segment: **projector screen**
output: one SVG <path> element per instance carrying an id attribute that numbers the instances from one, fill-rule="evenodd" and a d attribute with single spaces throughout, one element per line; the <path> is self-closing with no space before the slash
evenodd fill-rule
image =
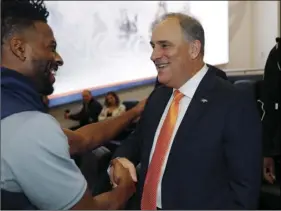
<path id="1" fill-rule="evenodd" d="M 150 59 L 152 50 L 150 46 L 151 26 L 152 22 L 158 17 L 167 12 L 183 12 L 191 15 L 197 18 L 202 24 L 205 30 L 206 43 L 205 48 L 205 62 L 214 65 L 223 64 L 227 63 L 229 58 L 228 51 L 228 1 L 110 1 L 46 1 L 46 5 L 50 13 L 48 21 L 54 32 L 58 45 L 57 50 L 64 60 L 64 64 L 57 73 L 54 93 L 50 99 L 80 93 L 82 89 L 90 89 L 92 90 L 146 80 L 155 78 L 157 73 L 153 64 Z"/>

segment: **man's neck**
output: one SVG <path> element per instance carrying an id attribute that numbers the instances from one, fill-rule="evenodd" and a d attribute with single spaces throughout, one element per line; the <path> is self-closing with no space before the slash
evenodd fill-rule
<path id="1" fill-rule="evenodd" d="M 178 89 L 182 86 L 188 81 L 195 75 L 204 67 L 205 63 L 202 61 L 203 62 L 198 63 L 200 62 L 194 64 L 190 66 L 188 71 L 188 75 L 185 76 L 187 77 L 182 77 L 182 78 L 181 82 L 176 86 L 172 88 Z"/>
<path id="2" fill-rule="evenodd" d="M 4 62 L 2 60 L 1 64 L 1 67 L 4 67 L 8 69 L 13 70 L 23 75 L 25 75 L 23 70 L 20 68 L 19 69 L 19 65 L 11 63 L 11 62 L 8 63 L 4 61 Z"/>
<path id="3" fill-rule="evenodd" d="M 188 80 L 198 73 L 204 66 L 206 64 L 203 62 L 199 62 L 201 63 L 195 63 L 194 66 L 191 66 L 192 70 L 191 68 L 190 74 L 191 73 L 188 79 Z"/>

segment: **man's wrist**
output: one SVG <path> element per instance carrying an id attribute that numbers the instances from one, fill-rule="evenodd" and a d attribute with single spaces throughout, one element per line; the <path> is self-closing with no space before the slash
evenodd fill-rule
<path id="1" fill-rule="evenodd" d="M 124 192 L 123 191 L 130 197 L 134 194 L 136 190 L 135 183 L 130 184 L 126 183 L 122 183 L 117 186 L 115 187 L 121 190 L 120 191 Z"/>

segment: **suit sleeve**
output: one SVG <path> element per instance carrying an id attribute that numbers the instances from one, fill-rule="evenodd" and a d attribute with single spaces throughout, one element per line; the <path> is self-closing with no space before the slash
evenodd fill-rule
<path id="1" fill-rule="evenodd" d="M 80 120 L 82 115 L 83 107 L 82 107 L 80 111 L 76 113 L 72 114 L 69 115 L 69 119 L 73 120 L 78 121 Z"/>
<path id="2" fill-rule="evenodd" d="M 235 100 L 230 107 L 230 111 L 226 117 L 226 121 L 224 131 L 224 150 L 226 159 L 226 163 L 228 170 L 227 174 L 229 175 L 229 186 L 233 196 L 233 201 L 235 206 L 230 209 L 257 209 L 261 182 L 262 158 L 262 132 L 261 123 L 256 104 L 254 99 L 247 94 L 241 94 L 242 95 L 237 96 Z"/>
<path id="3" fill-rule="evenodd" d="M 155 94 L 155 89 L 154 89 L 151 94 L 148 98 L 146 105 L 140 119 L 135 131 L 128 136 L 128 138 L 123 141 L 122 140 L 122 145 L 116 150 L 113 156 L 113 158 L 120 157 L 124 157 L 131 161 L 135 165 L 139 164 L 141 156 L 142 139 L 144 131 L 144 128 L 146 116 L 150 116 L 148 112 L 148 105 L 153 94 L 154 92 Z"/>
<path id="4" fill-rule="evenodd" d="M 142 124 L 141 119 L 139 123 L 137 126 L 136 130 L 128 136 L 128 138 L 123 141 L 122 140 L 122 145 L 116 150 L 113 156 L 113 158 L 120 157 L 124 157 L 126 158 L 136 165 L 140 162 L 140 158 L 141 154 L 140 149 L 141 151 L 142 133 Z"/>
<path id="5" fill-rule="evenodd" d="M 149 109 L 149 105 L 151 101 L 152 97 L 155 93 L 157 89 L 154 89 L 148 98 L 147 101 L 146 105 L 140 119 L 135 131 L 126 139 L 122 141 L 122 145 L 116 150 L 113 156 L 113 158 L 120 157 L 124 157 L 126 158 L 136 165 L 139 164 L 141 157 L 141 151 L 142 147 L 143 135 L 145 132 L 145 125 L 148 120 L 151 116 L 149 111 L 152 111 Z"/>

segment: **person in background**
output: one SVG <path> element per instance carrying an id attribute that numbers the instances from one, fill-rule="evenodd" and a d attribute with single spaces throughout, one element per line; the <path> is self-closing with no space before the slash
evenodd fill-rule
<path id="1" fill-rule="evenodd" d="M 129 209 L 154 210 L 158 209 L 169 210 L 184 210 L 257 209 L 260 191 L 262 163 L 262 139 L 261 123 L 255 99 L 247 92 L 243 92 L 228 81 L 220 79 L 203 61 L 204 55 L 205 34 L 202 25 L 194 18 L 181 13 L 169 13 L 161 18 L 153 27 L 151 41 L 152 53 L 151 58 L 157 69 L 159 82 L 165 85 L 153 90 L 148 99 L 136 131 L 127 139 L 123 141 L 121 146 L 114 153 L 113 158 L 121 162 L 124 167 L 128 168 L 137 184 L 137 188 L 134 206 Z M 116 186 L 119 178 L 115 173 L 119 173 L 112 164 L 109 170 L 112 184 Z M 140 162 L 139 177 L 136 177 L 136 167 Z"/>
<path id="2" fill-rule="evenodd" d="M 75 131 L 71 131 L 67 129 L 62 129 L 57 120 L 47 113 L 41 96 L 47 96 L 53 93 L 55 78 L 54 74 L 64 62 L 57 51 L 57 44 L 52 30 L 47 22 L 49 13 L 43 1 L 15 0 L 1 0 L 1 7 L 1 143 L 1 209 L 6 210 L 33 210 L 37 209 L 46 210 L 72 209 L 85 210 L 121 209 L 126 201 L 132 196 L 135 190 L 135 185 L 130 176 L 129 172 L 118 162 L 114 162 L 119 173 L 118 187 L 108 192 L 92 197 L 85 179 L 69 154 L 80 151 L 89 150 L 109 140 L 122 130 L 141 114 L 145 103 L 144 101 L 132 109 L 115 118 L 101 122 L 90 124 Z"/>
<path id="3" fill-rule="evenodd" d="M 73 114 L 69 113 L 69 111 L 65 111 L 65 119 L 69 119 L 79 121 L 80 123 L 80 127 L 81 127 L 90 123 L 94 123 L 98 121 L 98 117 L 102 109 L 102 107 L 100 103 L 93 97 L 90 90 L 83 90 L 82 95 L 83 101 L 83 105 L 81 110 L 77 113 Z"/>
<path id="4" fill-rule="evenodd" d="M 126 111 L 126 107 L 121 103 L 119 98 L 117 94 L 114 92 L 108 92 L 105 97 L 105 100 L 103 108 L 98 118 L 99 121 L 105 120 L 105 119 L 113 117 L 119 116 Z"/>
<path id="5" fill-rule="evenodd" d="M 275 182 L 276 178 L 275 170 L 281 172 L 280 171 L 280 165 L 275 169 L 275 161 L 280 162 L 281 132 L 281 114 L 280 110 L 281 82 L 281 61 L 280 63 L 281 48 L 280 37 L 276 39 L 276 44 L 271 50 L 267 59 L 264 71 L 264 77 L 262 89 L 262 93 L 263 111 L 264 111 L 262 120 L 263 126 L 263 146 L 264 158 L 263 173 L 264 179 L 268 182 L 272 184 Z"/>

